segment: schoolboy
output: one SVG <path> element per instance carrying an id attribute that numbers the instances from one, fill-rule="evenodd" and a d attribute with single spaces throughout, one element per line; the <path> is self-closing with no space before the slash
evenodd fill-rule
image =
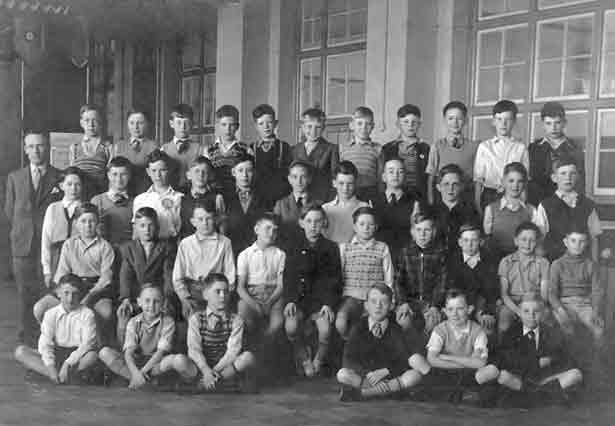
<path id="1" fill-rule="evenodd" d="M 424 375 L 430 371 L 430 366 L 421 354 L 420 348 L 411 346 L 400 327 L 388 318 L 390 312 L 393 308 L 393 290 L 384 284 L 373 284 L 368 291 L 365 306 L 367 314 L 353 329 L 344 348 L 342 367 L 337 374 L 337 380 L 342 386 L 340 398 L 343 402 L 393 395 L 404 391 L 419 383 Z"/>
<path id="2" fill-rule="evenodd" d="M 95 316 L 93 311 L 79 302 L 86 291 L 85 285 L 79 277 L 73 274 L 67 274 L 58 280 L 58 285 L 55 290 L 60 302 L 45 313 L 41 326 L 41 333 L 38 343 L 38 351 L 22 344 L 15 349 L 15 359 L 27 368 L 47 377 L 55 384 L 63 384 L 71 382 L 73 378 L 84 375 L 96 365 L 98 359 L 96 351 L 97 335 Z"/>
<path id="3" fill-rule="evenodd" d="M 270 209 L 270 204 L 266 201 L 266 197 L 259 192 L 254 186 L 254 157 L 248 154 L 246 154 L 237 158 L 237 161 L 232 170 L 232 175 L 235 181 L 235 189 L 225 196 L 225 200 L 227 204 L 226 225 L 227 235 L 232 242 L 233 252 L 236 256 L 242 251 L 251 245 L 254 240 L 254 226 L 257 220 L 262 214 Z"/>
<path id="4" fill-rule="evenodd" d="M 215 182 L 214 170 L 210 160 L 203 156 L 198 156 L 193 160 L 187 173 L 187 177 L 190 184 L 182 198 L 180 211 L 181 219 L 181 229 L 180 236 L 184 238 L 194 233 L 194 227 L 191 223 L 193 207 L 197 202 L 214 203 L 218 217 L 221 218 L 224 216 L 226 209 L 224 198 Z M 217 225 L 221 232 L 224 233 L 224 229 L 219 228 L 224 225 L 221 220 Z"/>
<path id="5" fill-rule="evenodd" d="M 430 148 L 429 144 L 422 140 L 418 135 L 421 124 L 421 111 L 417 106 L 410 104 L 406 104 L 398 109 L 397 114 L 397 126 L 401 132 L 399 138 L 384 145 L 381 152 L 381 162 L 382 166 L 390 157 L 397 157 L 402 159 L 404 163 L 405 173 L 405 177 L 404 188 L 406 192 L 416 192 L 422 200 L 427 200 L 427 177 L 426 170 Z"/>
<path id="6" fill-rule="evenodd" d="M 201 147 L 200 143 L 191 139 L 190 134 L 194 120 L 194 112 L 191 106 L 186 104 L 177 104 L 172 107 L 170 113 L 169 125 L 173 131 L 173 139 L 162 145 L 160 149 L 166 153 L 168 157 L 167 166 L 169 170 L 168 182 L 173 188 L 178 189 L 183 188 L 187 183 L 186 173 L 193 159 L 200 155 Z M 150 163 L 148 160 L 147 165 L 149 171 Z M 148 176 L 151 176 L 148 171 Z"/>
<path id="7" fill-rule="evenodd" d="M 255 181 L 261 191 L 265 190 L 269 196 L 271 204 L 285 196 L 289 193 L 290 189 L 287 179 L 289 172 L 289 166 L 292 160 L 291 149 L 290 145 L 284 141 L 279 139 L 276 133 L 278 122 L 275 111 L 272 106 L 265 104 L 261 104 L 253 109 L 252 114 L 254 125 L 258 135 L 258 140 L 251 146 L 255 157 Z"/>
<path id="8" fill-rule="evenodd" d="M 107 169 L 107 176 L 109 187 L 107 192 L 94 196 L 91 201 L 97 208 L 100 215 L 100 235 L 114 246 L 118 246 L 127 241 L 131 240 L 132 236 L 133 197 L 129 194 L 128 189 L 129 183 L 131 179 L 131 164 L 127 158 L 123 157 L 114 157 L 109 163 Z"/>
<path id="9" fill-rule="evenodd" d="M 547 259 L 536 254 L 536 247 L 541 235 L 537 226 L 530 222 L 524 222 L 516 228 L 514 241 L 517 251 L 503 258 L 499 264 L 498 273 L 501 288 L 500 293 L 502 303 L 498 315 L 499 338 L 511 326 L 516 317 L 520 316 L 519 304 L 524 294 L 530 292 L 535 292 L 540 294 L 545 301 L 548 297 L 549 277 L 549 263 Z"/>
<path id="10" fill-rule="evenodd" d="M 50 289 L 52 278 L 55 274 L 62 246 L 65 240 L 77 233 L 75 215 L 76 209 L 81 205 L 82 195 L 82 173 L 77 167 L 69 167 L 63 171 L 63 177 L 59 186 L 63 193 L 63 198 L 59 201 L 51 203 L 46 210 L 42 225 L 41 248 L 41 262 L 45 286 Z"/>
<path id="11" fill-rule="evenodd" d="M 177 314 L 178 305 L 171 295 L 173 287 L 171 277 L 175 255 L 174 245 L 168 241 L 158 237 L 158 217 L 155 210 L 150 207 L 142 207 L 134 213 L 134 227 L 135 239 L 126 243 L 120 248 L 121 258 L 121 264 L 119 272 L 119 297 L 120 305 L 117 310 L 117 316 L 118 322 L 117 326 L 118 340 L 123 343 L 125 329 L 128 321 L 138 309 L 138 298 L 141 288 L 146 284 L 160 288 L 165 297 L 167 314 Z"/>
<path id="12" fill-rule="evenodd" d="M 128 139 L 115 144 L 115 149 L 114 156 L 121 156 L 127 158 L 131 165 L 131 178 L 129 184 L 129 192 L 135 194 L 139 194 L 147 190 L 151 184 L 146 172 L 148 155 L 155 150 L 159 149 L 159 143 L 147 137 L 149 126 L 149 120 L 146 112 L 139 109 L 132 109 L 127 116 Z"/>
<path id="13" fill-rule="evenodd" d="M 545 393 L 564 398 L 564 403 L 568 398 L 567 392 L 582 381 L 583 377 L 582 371 L 575 367 L 566 347 L 565 340 L 560 330 L 544 321 L 545 309 L 545 303 L 541 297 L 535 293 L 529 293 L 524 295 L 519 307 L 521 321 L 515 323 L 504 335 L 498 351 L 498 364 L 500 371 L 498 378 L 498 383 L 510 390 L 523 393 L 535 400 L 541 393 Z"/>
<path id="14" fill-rule="evenodd" d="M 588 234 L 591 257 L 596 261 L 598 257 L 598 237 L 602 232 L 600 221 L 594 202 L 575 190 L 578 177 L 578 166 L 571 158 L 563 158 L 554 161 L 553 166 L 552 180 L 556 183 L 557 189 L 554 194 L 544 199 L 538 207 L 536 221 L 544 236 L 544 247 L 548 260 L 554 260 L 566 253 L 563 241 L 567 231 L 574 228 Z"/>
<path id="15" fill-rule="evenodd" d="M 83 130 L 84 134 L 82 142 L 69 145 L 69 165 L 77 167 L 83 172 L 84 178 L 84 198 L 88 199 L 97 194 L 104 192 L 107 188 L 106 176 L 107 168 L 107 164 L 111 158 L 114 148 L 110 142 L 102 139 L 102 126 L 103 120 L 100 107 L 90 104 L 86 104 L 81 107 L 79 112 L 80 118 L 80 125 Z"/>
<path id="16" fill-rule="evenodd" d="M 428 335 L 441 320 L 441 314 L 440 309 L 447 280 L 446 258 L 447 254 L 446 249 L 435 241 L 435 216 L 427 209 L 412 218 L 411 241 L 402 249 L 398 258 L 395 270 L 395 288 L 398 305 L 396 312 L 397 322 L 405 331 L 413 327 L 418 331 Z"/>
<path id="17" fill-rule="evenodd" d="M 290 247 L 286 250 L 287 258 L 284 276 L 284 323 L 286 334 L 293 347 L 295 361 L 307 377 L 311 377 L 319 373 L 323 362 L 327 358 L 330 339 L 341 289 L 341 267 L 338 245 L 322 236 L 322 231 L 326 225 L 327 217 L 322 207 L 316 204 L 308 204 L 302 208 L 299 222 L 303 235 L 292 241 Z M 316 325 L 318 346 L 312 357 L 311 345 L 306 344 L 306 334 L 313 328 L 312 323 Z"/>
<path id="18" fill-rule="evenodd" d="M 433 212 L 436 218 L 437 241 L 443 245 L 452 253 L 458 247 L 457 242 L 460 226 L 465 223 L 475 222 L 479 222 L 480 218 L 472 203 L 466 202 L 462 195 L 465 178 L 461 169 L 457 164 L 448 164 L 440 169 L 436 186 L 440 196 L 433 207 Z"/>
<path id="19" fill-rule="evenodd" d="M 183 239 L 179 244 L 172 277 L 174 290 L 181 302 L 183 317 L 187 320 L 202 301 L 201 297 L 202 289 L 202 280 L 211 273 L 220 273 L 226 276 L 232 292 L 234 288 L 236 271 L 233 253 L 230 240 L 216 231 L 216 221 L 217 213 L 215 207 L 212 203 L 198 202 L 193 206 L 191 222 L 195 229 L 194 234 Z"/>
<path id="20" fill-rule="evenodd" d="M 217 137 L 215 143 L 210 146 L 204 151 L 204 155 L 211 161 L 214 169 L 217 181 L 223 193 L 226 194 L 234 189 L 235 183 L 232 173 L 232 169 L 239 159 L 247 154 L 252 154 L 251 149 L 245 144 L 237 140 L 236 134 L 239 128 L 239 112 L 237 108 L 231 105 L 223 105 L 215 112 L 216 122 L 216 129 Z"/>
<path id="21" fill-rule="evenodd" d="M 61 172 L 49 164 L 49 134 L 42 130 L 26 130 L 24 140 L 24 151 L 30 164 L 10 173 L 7 178 L 4 211 L 10 227 L 10 247 L 12 258 L 12 268 L 18 292 L 17 310 L 18 324 L 17 341 L 26 344 L 34 344 L 36 326 L 32 314 L 32 308 L 42 289 L 41 245 L 43 218 L 49 205 L 61 197 L 61 192 L 58 185 L 62 177 Z"/>
<path id="22" fill-rule="evenodd" d="M 495 331 L 496 309 L 496 302 L 499 297 L 499 283 L 497 273 L 497 265 L 490 253 L 481 250 L 482 234 L 480 225 L 476 222 L 461 225 L 458 236 L 458 249 L 453 252 L 449 253 L 447 264 L 448 277 L 447 288 L 458 288 L 467 296 L 468 301 L 474 308 L 472 318 L 477 321 L 490 336 Z"/>
<path id="23" fill-rule="evenodd" d="M 109 331 L 106 327 L 113 318 L 112 303 L 114 296 L 112 286 L 112 269 L 115 258 L 114 250 L 111 244 L 97 235 L 97 229 L 99 221 L 98 211 L 95 206 L 90 203 L 83 203 L 75 212 L 76 226 L 78 233 L 65 241 L 62 247 L 55 275 L 54 282 L 58 283 L 61 277 L 67 274 L 76 274 L 86 285 L 87 292 L 81 301 L 83 305 L 91 306 L 102 321 L 104 328 L 98 331 L 106 335 Z M 41 322 L 45 312 L 56 305 L 60 304 L 60 300 L 53 294 L 48 294 L 39 300 L 34 307 L 34 316 Z"/>
<path id="24" fill-rule="evenodd" d="M 341 161 L 337 167 L 333 181 L 333 185 L 336 191 L 336 198 L 322 205 L 327 215 L 328 219 L 328 225 L 323 234 L 329 239 L 339 244 L 349 242 L 354 233 L 354 227 L 352 218 L 353 213 L 360 207 L 369 207 L 368 203 L 359 200 L 356 196 L 356 182 L 358 175 L 358 171 L 354 164 L 348 161 Z"/>
<path id="25" fill-rule="evenodd" d="M 565 131 L 567 121 L 564 107 L 559 102 L 548 102 L 543 105 L 540 113 L 544 131 L 544 137 L 537 139 L 528 146 L 529 158 L 529 172 L 531 176 L 528 186 L 528 201 L 536 206 L 544 199 L 554 194 L 557 188 L 551 178 L 553 161 L 565 157 L 573 159 L 578 168 L 579 178 L 574 189 L 579 192 L 584 193 L 584 154 L 582 149 L 577 143 L 566 136 Z"/>
<path id="26" fill-rule="evenodd" d="M 187 340 L 188 348 L 188 358 L 184 355 L 175 355 L 179 359 L 176 370 L 185 378 L 199 379 L 198 387 L 208 392 L 236 388 L 238 375 L 245 373 L 255 365 L 255 357 L 251 352 L 244 349 L 245 332 L 245 323 L 241 316 L 231 312 L 229 305 L 230 293 L 229 284 L 223 274 L 212 274 L 204 278 L 202 296 L 207 302 L 206 308 L 193 313 L 189 320 Z"/>
<path id="27" fill-rule="evenodd" d="M 168 355 L 172 348 L 175 331 L 175 320 L 163 312 L 164 299 L 161 287 L 146 284 L 141 289 L 137 302 L 141 312 L 128 321 L 122 352 L 108 346 L 102 348 L 98 355 L 101 361 L 114 373 L 128 380 L 130 389 L 139 389 L 154 377 L 174 369 L 175 355 Z"/>
<path id="28" fill-rule="evenodd" d="M 377 213 L 379 226 L 376 235 L 376 239 L 384 242 L 388 245 L 391 252 L 392 259 L 397 259 L 400 250 L 406 244 L 410 234 L 411 218 L 419 212 L 419 198 L 413 193 L 406 193 L 403 188 L 405 171 L 403 160 L 397 157 L 390 157 L 384 164 L 384 169 L 381 178 L 386 188 L 369 201 Z"/>
<path id="29" fill-rule="evenodd" d="M 426 384 L 434 387 L 438 385 L 451 386 L 453 390 L 449 399 L 453 402 L 459 402 L 466 399 L 469 390 L 496 380 L 500 371 L 492 364 L 487 365 L 488 356 L 487 335 L 480 325 L 470 319 L 474 307 L 469 304 L 464 293 L 456 289 L 450 289 L 446 292 L 444 311 L 447 319 L 436 326 L 433 330 L 427 344 L 427 359 L 431 367 L 431 373 L 426 378 Z"/>
<path id="30" fill-rule="evenodd" d="M 163 151 L 158 150 L 151 153 L 148 157 L 148 162 L 147 173 L 152 182 L 151 187 L 145 192 L 135 197 L 133 204 L 133 210 L 134 212 L 143 207 L 150 207 L 154 209 L 158 215 L 159 229 L 159 237 L 165 239 L 173 239 L 178 236 L 181 226 L 181 200 L 184 195 L 180 192 L 175 190 L 169 183 L 169 165 L 172 163 L 170 157 Z"/>
<path id="31" fill-rule="evenodd" d="M 343 292 L 343 299 L 336 318 L 336 327 L 342 338 L 347 339 L 352 326 L 356 323 L 363 314 L 364 304 L 370 286 L 375 283 L 382 283 L 393 289 L 393 280 L 394 276 L 392 260 L 388 246 L 374 238 L 377 227 L 375 211 L 370 207 L 360 207 L 352 213 L 354 235 L 349 242 L 340 244 L 340 255 L 342 272 Z"/>
<path id="32" fill-rule="evenodd" d="M 292 159 L 306 162 L 312 166 L 313 170 L 313 177 L 311 187 L 312 194 L 315 199 L 325 201 L 331 200 L 331 183 L 334 178 L 339 162 L 339 151 L 337 146 L 325 140 L 322 135 L 325 128 L 325 123 L 326 117 L 324 112 L 317 108 L 309 108 L 301 114 L 302 123 L 301 126 L 302 138 L 301 142 L 292 147 Z"/>
<path id="33" fill-rule="evenodd" d="M 363 200 L 370 200 L 376 195 L 380 181 L 379 176 L 379 162 L 381 147 L 379 143 L 373 141 L 370 136 L 374 126 L 374 113 L 369 107 L 361 106 L 354 110 L 349 126 L 351 132 L 351 140 L 347 143 L 343 143 L 339 145 L 339 157 L 340 161 L 350 161 L 357 167 L 358 173 L 356 184 L 356 191 L 359 198 Z"/>
<path id="34" fill-rule="evenodd" d="M 428 176 L 427 192 L 429 204 L 435 204 L 437 195 L 434 191 L 441 168 L 449 164 L 457 164 L 463 172 L 464 177 L 462 198 L 468 203 L 473 203 L 473 169 L 478 143 L 465 137 L 463 133 L 467 120 L 467 108 L 465 104 L 459 101 L 451 101 L 445 105 L 442 111 L 446 129 L 446 136 L 436 141 L 432 146 L 429 152 L 429 157 L 426 169 Z"/>
<path id="35" fill-rule="evenodd" d="M 493 117 L 492 121 L 496 134 L 493 138 L 481 142 L 477 149 L 474 165 L 473 177 L 475 184 L 475 208 L 482 213 L 485 206 L 496 200 L 502 192 L 501 181 L 503 174 L 504 167 L 511 162 L 521 162 L 528 170 L 529 166 L 528 152 L 525 144 L 515 138 L 512 134 L 518 112 L 518 108 L 514 102 L 507 100 L 500 100 L 493 107 Z"/>

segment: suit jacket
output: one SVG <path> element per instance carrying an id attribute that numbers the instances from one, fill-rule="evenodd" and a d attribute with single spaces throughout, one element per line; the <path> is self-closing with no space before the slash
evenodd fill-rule
<path id="1" fill-rule="evenodd" d="M 124 245 L 120 248 L 122 260 L 120 270 L 120 299 L 128 298 L 134 301 L 138 296 L 142 285 L 148 283 L 159 286 L 163 289 L 166 294 L 173 291 L 171 278 L 175 257 L 175 247 L 171 242 L 164 240 L 157 240 L 148 259 L 145 258 L 145 252 L 140 242 L 135 240 L 124 243 Z"/>
<path id="2" fill-rule="evenodd" d="M 62 194 L 58 186 L 61 179 L 61 172 L 50 165 L 47 166 L 47 172 L 41 177 L 38 190 L 34 190 L 29 165 L 9 174 L 7 180 L 5 204 L 5 212 L 11 227 L 10 235 L 12 255 L 17 257 L 30 256 L 40 251 L 42 225 L 45 212 L 49 204 L 60 199 Z"/>
<path id="3" fill-rule="evenodd" d="M 324 202 L 331 200 L 332 186 L 332 181 L 339 162 L 339 155 L 338 146 L 328 142 L 325 139 L 321 138 L 316 146 L 308 155 L 305 146 L 304 142 L 296 144 L 292 148 L 292 161 L 303 161 L 309 164 L 313 167 L 313 174 L 311 186 L 311 192 L 315 199 L 321 200 Z"/>
<path id="4" fill-rule="evenodd" d="M 475 312 L 482 311 L 495 315 L 496 311 L 496 302 L 500 293 L 500 285 L 497 273 L 498 265 L 496 261 L 486 252 L 480 251 L 480 260 L 475 268 L 471 268 L 464 262 L 462 251 L 458 249 L 449 254 L 447 262 L 447 289 L 453 288 L 462 289 L 467 296 L 469 301 L 475 308 Z"/>
<path id="5" fill-rule="evenodd" d="M 293 195 L 292 193 L 276 201 L 273 212 L 280 217 L 281 226 L 279 235 L 284 244 L 288 241 L 293 241 L 303 236 L 303 231 L 298 224 L 301 212 Z M 315 200 L 308 194 L 303 201 L 303 205 L 310 203 L 316 203 L 321 204 L 320 201 Z"/>
<path id="6" fill-rule="evenodd" d="M 237 257 L 241 252 L 252 244 L 255 240 L 254 226 L 259 216 L 270 209 L 270 207 L 265 198 L 257 191 L 253 189 L 251 202 L 246 212 L 244 212 L 238 195 L 236 191 L 231 191 L 226 194 L 224 198 L 227 203 L 226 227 L 227 231 L 227 237 L 231 240 L 234 256 Z"/>

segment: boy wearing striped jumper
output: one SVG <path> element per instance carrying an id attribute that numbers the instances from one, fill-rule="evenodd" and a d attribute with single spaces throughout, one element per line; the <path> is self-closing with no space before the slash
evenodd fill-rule
<path id="1" fill-rule="evenodd" d="M 336 318 L 336 327 L 341 336 L 346 340 L 351 327 L 360 319 L 364 311 L 364 304 L 370 287 L 376 283 L 383 283 L 392 289 L 393 285 L 393 269 L 391 257 L 388 246 L 384 243 L 374 239 L 376 228 L 376 213 L 371 207 L 360 207 L 352 215 L 355 234 L 350 242 L 340 244 L 340 253 L 342 269 L 343 286 L 343 299 Z"/>

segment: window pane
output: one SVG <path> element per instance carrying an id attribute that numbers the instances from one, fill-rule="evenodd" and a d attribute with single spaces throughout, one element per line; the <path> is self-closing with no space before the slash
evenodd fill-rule
<path id="1" fill-rule="evenodd" d="M 563 46 L 565 26 L 564 22 L 551 22 L 540 26 L 540 36 L 539 57 L 540 59 L 559 58 L 563 56 Z"/>
<path id="2" fill-rule="evenodd" d="M 302 8 L 303 14 L 303 19 L 320 17 L 322 13 L 322 7 L 323 5 L 322 0 L 303 0 Z"/>
<path id="3" fill-rule="evenodd" d="M 600 93 L 602 96 L 609 95 L 615 95 L 615 10 L 612 10 L 605 12 L 603 50 L 602 57 L 601 76 Z"/>
<path id="4" fill-rule="evenodd" d="M 367 2 L 354 0 L 330 0 L 328 4 L 328 44 L 333 45 L 351 42 L 359 42 L 365 40 L 367 31 Z"/>
<path id="5" fill-rule="evenodd" d="M 493 100 L 496 100 L 500 97 L 498 89 L 500 85 L 499 81 L 500 69 L 498 68 L 492 69 L 480 70 L 478 75 L 477 84 L 477 97 L 476 101 L 479 103 L 486 102 Z"/>
<path id="6" fill-rule="evenodd" d="M 561 89 L 561 78 L 562 66 L 560 60 L 545 62 L 537 65 L 538 79 L 538 97 L 555 97 L 559 96 Z"/>
<path id="7" fill-rule="evenodd" d="M 329 0 L 328 4 L 328 8 L 329 14 L 338 13 L 342 13 L 346 11 L 347 9 L 347 1 L 345 0 Z"/>
<path id="8" fill-rule="evenodd" d="M 193 127 L 201 127 L 201 75 L 196 76 L 184 77 L 183 76 L 182 81 L 181 102 L 190 105 L 193 109 L 195 119 L 193 123 Z"/>
<path id="9" fill-rule="evenodd" d="M 208 39 L 204 39 L 204 67 L 216 67 L 217 58 L 216 60 L 217 53 L 217 43 L 215 39 L 214 40 Z"/>
<path id="10" fill-rule="evenodd" d="M 615 110 L 611 110 L 607 111 L 599 111 L 599 150 L 608 149 L 615 149 Z M 615 170 L 615 166 L 611 168 Z"/>
<path id="11" fill-rule="evenodd" d="M 529 6 L 529 0 L 479 0 L 479 17 L 484 19 L 500 15 L 527 11 Z"/>
<path id="12" fill-rule="evenodd" d="M 499 65 L 501 61 L 501 55 L 500 51 L 502 42 L 502 37 L 503 33 L 499 31 L 491 31 L 493 32 L 482 33 L 480 36 L 480 66 Z"/>
<path id="13" fill-rule="evenodd" d="M 213 125 L 215 122 L 215 97 L 216 77 L 215 73 L 211 73 L 204 76 L 204 84 L 203 107 L 203 125 Z"/>
<path id="14" fill-rule="evenodd" d="M 301 61 L 300 86 L 300 101 L 301 111 L 311 107 L 322 107 L 321 98 L 321 62 L 320 57 Z"/>
<path id="15" fill-rule="evenodd" d="M 615 152 L 603 152 L 599 154 L 598 187 L 603 188 L 615 188 L 615 168 L 611 166 L 615 163 Z M 614 139 L 615 137 L 610 137 Z"/>
<path id="16" fill-rule="evenodd" d="M 472 124 L 472 138 L 481 141 L 489 139 L 495 136 L 495 132 L 492 123 L 492 116 L 474 116 Z M 514 137 L 525 143 L 527 121 L 522 113 L 517 115 L 517 120 L 512 133 Z"/>
<path id="17" fill-rule="evenodd" d="M 182 67 L 184 70 L 196 68 L 201 67 L 201 36 L 195 35 L 186 39 L 182 47 Z"/>
<path id="18" fill-rule="evenodd" d="M 503 69 L 503 78 L 501 98 L 512 99 L 525 99 L 527 92 L 527 87 L 526 68 L 523 64 L 518 66 L 508 66 Z"/>
<path id="19" fill-rule="evenodd" d="M 365 104 L 365 58 L 364 54 L 354 54 L 349 59 L 349 84 L 348 103 L 346 112 L 349 113 L 357 106 Z"/>
<path id="20" fill-rule="evenodd" d="M 327 104 L 326 111 L 330 116 L 350 115 L 351 109 L 364 103 L 365 89 L 365 52 L 357 52 L 349 54 L 327 57 Z"/>
<path id="21" fill-rule="evenodd" d="M 344 14 L 338 15 L 329 15 L 329 33 L 328 35 L 330 43 L 342 42 L 346 40 L 346 27 L 348 15 Z"/>
<path id="22" fill-rule="evenodd" d="M 307 49 L 317 48 L 321 47 L 321 34 L 322 30 L 321 26 L 322 4 L 322 0 L 303 0 L 302 7 L 302 36 L 301 49 Z"/>
<path id="23" fill-rule="evenodd" d="M 346 74 L 346 65 L 344 62 L 345 57 L 337 57 L 333 58 L 329 58 L 327 70 L 327 106 L 326 110 L 329 115 L 343 115 L 345 112 L 346 98 L 345 100 Z"/>
<path id="24" fill-rule="evenodd" d="M 567 56 L 590 55 L 592 50 L 592 20 L 590 16 L 582 19 L 571 20 L 568 25 L 567 38 Z"/>
<path id="25" fill-rule="evenodd" d="M 524 62 L 528 54 L 528 48 L 529 44 L 528 37 L 528 32 L 526 28 L 514 28 L 516 29 L 511 29 L 506 32 L 505 54 L 504 61 L 508 63 L 513 62 Z"/>
<path id="26" fill-rule="evenodd" d="M 587 141 L 589 129 L 589 115 L 587 111 L 568 111 L 566 114 L 567 123 L 565 129 L 565 134 L 576 143 L 584 149 Z M 531 139 L 534 140 L 543 138 L 545 133 L 541 118 L 539 113 L 532 113 L 532 134 Z"/>
<path id="27" fill-rule="evenodd" d="M 564 96 L 589 94 L 591 71 L 591 58 L 584 58 L 580 59 L 571 59 L 566 63 L 565 78 Z"/>
<path id="28" fill-rule="evenodd" d="M 594 0 L 538 0 L 539 9 L 540 8 L 558 7 L 573 4 L 585 2 L 592 1 Z"/>

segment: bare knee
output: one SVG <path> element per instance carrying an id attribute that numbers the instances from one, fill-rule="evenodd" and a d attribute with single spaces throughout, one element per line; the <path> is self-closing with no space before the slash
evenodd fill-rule
<path id="1" fill-rule="evenodd" d="M 117 355 L 117 352 L 113 349 L 107 346 L 105 346 L 99 351 L 98 356 L 100 360 L 104 363 L 108 365 L 114 361 Z"/>
<path id="2" fill-rule="evenodd" d="M 500 371 L 497 378 L 497 382 L 501 385 L 505 384 L 510 382 L 510 381 L 513 377 L 508 371 L 504 370 L 500 370 Z"/>
<path id="3" fill-rule="evenodd" d="M 478 369 L 475 375 L 476 382 L 480 384 L 486 383 L 493 380 L 497 379 L 499 375 L 499 370 L 493 365 L 488 365 L 479 369 Z"/>
<path id="4" fill-rule="evenodd" d="M 15 349 L 14 354 L 14 358 L 20 362 L 24 359 L 26 355 L 30 350 L 31 349 L 24 345 L 20 345 Z"/>
<path id="5" fill-rule="evenodd" d="M 341 368 L 337 373 L 336 377 L 338 382 L 343 384 L 347 384 L 351 382 L 352 373 L 350 369 L 345 368 Z"/>

